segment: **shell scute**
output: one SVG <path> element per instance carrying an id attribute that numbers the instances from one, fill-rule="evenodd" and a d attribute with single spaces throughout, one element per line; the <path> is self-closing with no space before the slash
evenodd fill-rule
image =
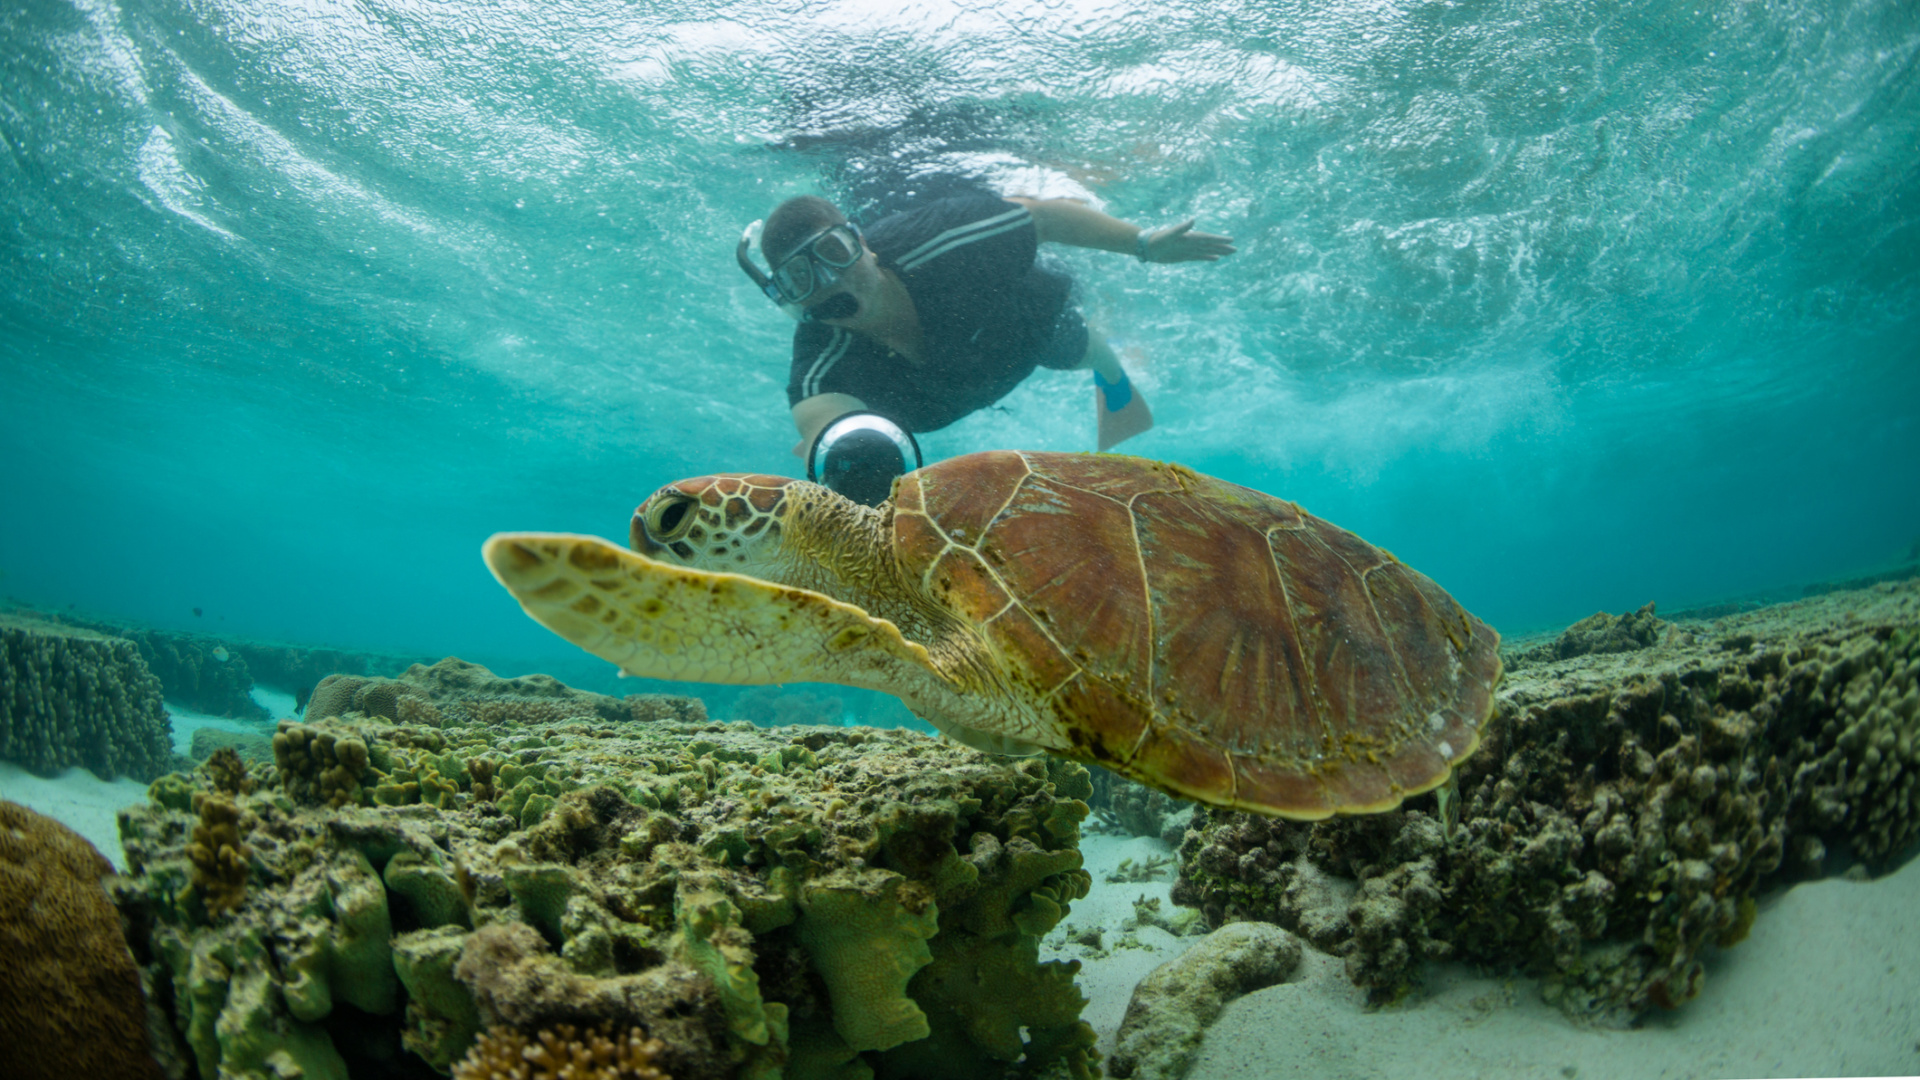
<path id="1" fill-rule="evenodd" d="M 1013 602 L 1001 583 L 970 549 L 949 547 L 932 562 L 925 574 L 928 592 L 950 609 L 977 622 L 990 621 Z"/>
<path id="2" fill-rule="evenodd" d="M 1105 681 L 1089 677 L 1083 672 L 1055 693 L 1050 702 L 1050 710 L 1078 751 L 1086 758 L 1112 767 L 1122 765 L 1131 759 L 1147 731 L 1152 714 L 1150 704 L 1130 697 Z"/>
<path id="3" fill-rule="evenodd" d="M 1017 605 L 1009 605 L 986 623 L 984 628 L 1000 654 L 1003 668 L 1016 683 L 1021 684 L 1037 699 L 1051 695 L 1082 669 L 1062 652 L 1058 644 L 1027 610 Z"/>
<path id="4" fill-rule="evenodd" d="M 938 465 L 910 474 L 898 483 L 894 500 L 901 513 L 923 513 L 937 523 L 946 538 L 964 534 L 970 544 L 982 536 L 1004 509 L 1030 471 L 1024 458 L 1018 453 L 1001 451 L 972 455 L 959 460 L 965 467 L 948 469 Z"/>

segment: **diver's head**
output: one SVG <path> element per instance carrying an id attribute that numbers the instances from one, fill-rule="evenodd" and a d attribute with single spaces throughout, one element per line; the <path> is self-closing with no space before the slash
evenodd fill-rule
<path id="1" fill-rule="evenodd" d="M 755 228 L 749 225 L 735 252 L 740 265 L 768 297 L 801 322 L 852 318 L 861 311 L 860 289 L 851 287 L 878 267 L 858 228 L 826 200 L 813 196 L 800 196 L 781 203 L 768 218 L 759 236 L 761 251 L 772 273 L 762 272 L 747 254 Z"/>

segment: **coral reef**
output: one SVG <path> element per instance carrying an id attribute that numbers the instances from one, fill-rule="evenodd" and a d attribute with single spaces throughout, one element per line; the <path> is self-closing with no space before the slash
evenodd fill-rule
<path id="1" fill-rule="evenodd" d="M 250 696 L 255 679 L 245 658 L 237 649 L 229 649 L 220 639 L 204 635 L 128 627 L 113 630 L 132 641 L 162 684 L 166 699 L 194 712 L 240 719 L 263 721 L 269 719 L 268 711 Z"/>
<path id="2" fill-rule="evenodd" d="M 640 1028 L 631 1028 L 616 1036 L 610 1023 L 584 1033 L 568 1023 L 540 1030 L 531 1039 L 514 1029 L 497 1027 L 482 1035 L 464 1060 L 454 1067 L 453 1080 L 671 1080 L 652 1064 L 664 1048 L 658 1039 L 648 1039 Z"/>
<path id="3" fill-rule="evenodd" d="M 269 764 L 275 760 L 270 736 L 263 734 L 229 731 L 224 728 L 195 728 L 191 735 L 188 757 L 195 761 L 205 761 L 224 749 L 232 750 L 245 760 L 260 764 Z"/>
<path id="4" fill-rule="evenodd" d="M 1156 837 L 1173 848 L 1180 844 L 1191 821 L 1195 804 L 1183 801 L 1093 765 L 1090 769 L 1094 792 L 1089 802 L 1096 826 L 1102 831 L 1123 835 Z"/>
<path id="5" fill-rule="evenodd" d="M 397 674 L 422 661 L 420 657 L 243 641 L 229 641 L 228 645 L 236 655 L 245 660 L 256 681 L 295 692 L 301 704 L 310 696 L 312 688 L 330 675 L 369 676 L 389 676 Z"/>
<path id="6" fill-rule="evenodd" d="M 332 673 L 367 676 L 398 673 L 417 661 L 417 657 L 262 642 L 249 639 L 159 629 L 48 612 L 32 614 L 45 621 L 75 626 L 133 641 L 161 681 L 166 698 L 195 711 L 242 719 L 267 720 L 267 712 L 251 699 L 250 691 L 256 682 L 295 692 L 301 702 L 317 683 Z"/>
<path id="7" fill-rule="evenodd" d="M 1538 665 L 1508 677 L 1481 751 L 1456 773 L 1457 784 L 1375 817 L 1305 824 L 1204 811 L 1185 841 L 1174 900 L 1200 907 L 1214 924 L 1237 918 L 1266 919 L 1291 929 L 1324 951 L 1345 957 L 1349 976 L 1384 1001 L 1408 991 L 1424 959 L 1448 957 L 1542 974 L 1544 992 L 1572 1013 L 1618 1017 L 1686 1002 L 1703 988 L 1702 949 L 1736 943 L 1751 925 L 1762 885 L 1823 873 L 1834 855 L 1882 868 L 1920 833 L 1920 690 L 1920 582 L 1882 585 L 1734 616 L 1632 653 L 1596 654 Z"/>
<path id="8" fill-rule="evenodd" d="M 335 808 L 360 803 L 363 793 L 360 778 L 368 764 L 368 750 L 364 741 L 350 736 L 342 738 L 333 731 L 283 720 L 271 742 L 279 778 L 287 793 L 296 800 L 321 803 Z"/>
<path id="9" fill-rule="evenodd" d="M 1180 1080 L 1189 1069 L 1206 1030 L 1231 1001 L 1247 993 L 1284 982 L 1298 966 L 1303 952 L 1298 940 L 1277 926 L 1256 922 L 1239 922 L 1220 927 L 1186 952 L 1155 969 L 1136 986 L 1116 1038 L 1115 1051 L 1109 1063 L 1110 1076 L 1143 1080 Z"/>
<path id="10" fill-rule="evenodd" d="M 433 726 L 354 715 L 281 726 L 277 761 L 252 792 L 232 792 L 232 761 L 156 781 L 149 801 L 120 815 L 131 880 L 121 898 L 139 953 L 202 1077 L 268 1077 L 299 1069 L 311 1080 L 370 1072 L 427 1077 L 453 1069 L 488 1028 L 508 1028 L 529 1040 L 561 1024 L 642 1031 L 663 1045 L 651 1064 L 678 1079 L 908 1077 L 918 1080 L 1093 1074 L 1098 1065 L 1072 963 L 1040 963 L 1039 941 L 1090 887 L 1076 847 L 1091 788 L 1084 768 L 1052 759 L 998 759 L 917 734 L 842 727 L 767 732 L 745 723 L 632 722 L 633 700 L 610 699 L 619 714 L 489 725 L 468 721 L 471 698 L 421 698 L 441 713 Z M 246 873 L 242 889 L 215 910 L 199 851 L 246 851 L 213 869 Z M 208 806 L 222 834 L 209 844 Z"/>
<path id="11" fill-rule="evenodd" d="M 396 678 L 332 675 L 320 681 L 310 696 L 304 715 L 309 720 L 356 715 L 385 718 L 409 725 L 502 725 L 585 720 L 613 722 L 671 720 L 703 723 L 707 718 L 704 706 L 698 699 L 666 695 L 631 695 L 620 698 L 573 689 L 544 674 L 500 679 L 483 666 L 448 657 L 432 665 L 415 664 Z"/>
<path id="12" fill-rule="evenodd" d="M 100 882 L 113 868 L 95 848 L 66 826 L 11 802 L 0 801 L 0 969 L 0 1046 L 5 1046 L 5 1075 L 23 1080 L 129 1080 L 161 1077 L 162 1071 L 149 1052 L 147 1018 L 139 971 L 122 935 L 120 916 Z"/>
<path id="13" fill-rule="evenodd" d="M 1671 624 L 1657 617 L 1654 604 L 1650 603 L 1636 611 L 1617 616 L 1602 612 L 1591 616 L 1569 627 L 1554 641 L 1528 648 L 1506 650 L 1503 658 L 1506 672 L 1511 673 L 1539 663 L 1570 659 L 1584 655 L 1630 652 L 1653 646 L 1671 631 Z"/>
<path id="14" fill-rule="evenodd" d="M 124 774 L 149 781 L 172 766 L 171 731 L 159 684 L 132 642 L 82 629 L 0 615 L 0 758 L 46 775 L 80 764 L 108 780 Z"/>

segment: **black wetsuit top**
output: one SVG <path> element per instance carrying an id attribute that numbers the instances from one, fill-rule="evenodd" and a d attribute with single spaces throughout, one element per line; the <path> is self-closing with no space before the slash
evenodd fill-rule
<path id="1" fill-rule="evenodd" d="M 925 363 L 917 365 L 865 336 L 817 323 L 803 323 L 795 330 L 789 390 L 790 406 L 821 393 L 847 393 L 913 432 L 936 431 L 1008 394 L 1039 366 L 1071 370 L 1083 360 L 1088 338 L 1084 323 L 1069 304 L 1070 276 L 1035 263 L 1038 239 L 1030 213 L 1020 205 L 989 196 L 945 199 L 879 220 L 864 232 L 881 268 L 897 273 L 916 307 L 926 346 Z"/>

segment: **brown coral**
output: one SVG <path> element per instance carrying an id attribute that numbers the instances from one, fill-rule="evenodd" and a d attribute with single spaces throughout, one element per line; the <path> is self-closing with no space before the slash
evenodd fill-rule
<path id="1" fill-rule="evenodd" d="M 628 1027 L 616 1037 L 610 1022 L 584 1033 L 569 1023 L 539 1030 L 532 1039 L 514 1028 L 496 1027 L 479 1037 L 466 1057 L 452 1068 L 454 1080 L 670 1080 L 669 1076 L 653 1064 L 665 1047 L 658 1039 L 649 1039 L 640 1027 Z"/>
<path id="2" fill-rule="evenodd" d="M 331 731 L 283 720 L 273 740 L 274 753 L 282 785 L 288 794 L 298 799 L 322 803 L 336 808 L 362 802 L 361 778 L 370 757 L 365 742 L 353 737 L 341 738 Z"/>
<path id="3" fill-rule="evenodd" d="M 186 850 L 193 868 L 190 888 L 199 892 L 209 914 L 216 917 L 237 907 L 243 902 L 249 870 L 250 849 L 242 841 L 240 829 L 240 811 L 230 797 L 215 793 L 196 792 L 192 800 L 201 820 L 194 828 L 192 841 Z"/>
<path id="4" fill-rule="evenodd" d="M 501 679 L 484 667 L 450 657 L 430 666 L 417 663 L 393 679 L 342 675 L 328 676 L 314 690 L 305 715 L 310 720 L 353 714 L 388 717 L 401 723 L 437 727 L 475 725 L 510 727 L 575 720 L 591 722 L 706 722 L 705 706 L 698 699 L 666 695 L 629 695 L 623 699 L 571 688 L 544 674 Z"/>
<path id="5" fill-rule="evenodd" d="M 255 788 L 255 781 L 249 776 L 246 763 L 237 750 L 230 744 L 214 750 L 208 757 L 203 766 L 218 790 L 230 795 L 250 794 Z"/>
<path id="6" fill-rule="evenodd" d="M 1636 611 L 1615 616 L 1605 612 L 1597 613 L 1569 627 L 1554 641 L 1523 650 L 1517 650 L 1505 658 L 1510 673 L 1533 665 L 1595 654 L 1631 652 L 1653 646 L 1667 634 L 1672 624 L 1657 617 L 1654 603 L 1649 603 Z"/>
<path id="7" fill-rule="evenodd" d="M 150 1054 L 139 974 L 122 935 L 120 917 L 99 882 L 113 867 L 87 841 L 60 823 L 13 803 L 0 800 L 0 971 L 0 1046 L 5 1046 L 5 1075 L 23 1080 L 86 1077 L 90 1080 L 147 1080 L 162 1075 Z"/>

